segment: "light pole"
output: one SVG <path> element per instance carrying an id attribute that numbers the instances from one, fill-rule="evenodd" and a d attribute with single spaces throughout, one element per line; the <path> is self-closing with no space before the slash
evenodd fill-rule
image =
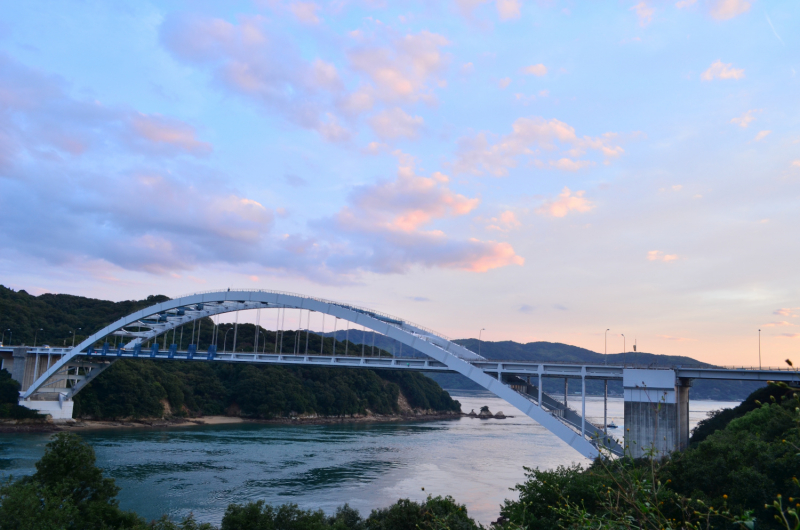
<path id="1" fill-rule="evenodd" d="M 37 341 L 38 331 L 42 331 L 43 329 L 42 327 L 35 332 L 34 348 L 36 347 Z"/>
<path id="2" fill-rule="evenodd" d="M 485 328 L 481 328 L 481 329 L 479 332 L 479 350 L 478 354 L 480 357 L 481 353 L 481 339 L 482 331 L 486 329 Z"/>
<path id="3" fill-rule="evenodd" d="M 623 368 L 625 364 L 625 362 L 626 344 L 624 343 L 626 342 L 624 333 L 620 335 L 623 337 Z"/>
<path id="4" fill-rule="evenodd" d="M 72 331 L 73 337 L 72 347 L 74 348 L 75 344 L 75 338 L 76 332 L 74 331 Z M 83 328 L 77 328 L 77 330 L 81 330 Z"/>
<path id="5" fill-rule="evenodd" d="M 2 337 L 0 339 L 0 343 L 3 343 L 4 337 L 5 332 L 10 331 L 12 331 L 9 329 L 7 329 L 2 332 Z M 10 347 L 10 344 L 9 345 Z"/>
<path id="6" fill-rule="evenodd" d="M 761 331 L 760 329 L 758 330 L 759 336 L 759 340 L 758 344 L 759 348 L 759 369 L 763 368 L 762 367 L 761 358 Z"/>
<path id="7" fill-rule="evenodd" d="M 607 332 L 611 330 L 610 329 L 606 329 L 604 335 L 604 364 L 608 365 L 607 364 Z"/>
<path id="8" fill-rule="evenodd" d="M 234 327 L 230 327 L 226 332 L 224 336 L 223 345 L 223 353 L 227 352 L 226 351 L 226 343 L 227 335 L 233 328 Z"/>

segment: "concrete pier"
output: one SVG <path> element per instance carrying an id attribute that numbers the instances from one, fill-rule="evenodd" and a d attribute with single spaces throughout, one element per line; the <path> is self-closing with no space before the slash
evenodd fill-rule
<path id="1" fill-rule="evenodd" d="M 689 438 L 689 395 L 690 381 L 677 378 L 674 370 L 666 369 L 626 369 L 623 372 L 625 430 L 624 437 L 626 453 L 635 458 L 643 457 L 651 453 L 658 458 L 687 447 Z"/>

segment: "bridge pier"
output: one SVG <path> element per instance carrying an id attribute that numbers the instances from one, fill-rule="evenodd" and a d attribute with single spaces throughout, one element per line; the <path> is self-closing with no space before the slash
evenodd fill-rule
<path id="1" fill-rule="evenodd" d="M 20 400 L 19 405 L 36 411 L 42 414 L 49 415 L 54 422 L 70 421 L 73 417 L 74 402 L 70 399 L 63 398 L 61 394 L 59 401 L 51 400 Z"/>
<path id="2" fill-rule="evenodd" d="M 691 385 L 691 379 L 677 378 L 674 370 L 648 369 L 627 369 L 623 371 L 625 430 L 624 436 L 626 453 L 635 458 L 643 457 L 652 454 L 656 457 L 663 457 L 673 452 L 685 449 L 688 445 L 689 435 L 689 389 Z"/>

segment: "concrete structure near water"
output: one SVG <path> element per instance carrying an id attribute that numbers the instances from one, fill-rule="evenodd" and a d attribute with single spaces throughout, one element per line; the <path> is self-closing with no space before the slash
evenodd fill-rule
<path id="1" fill-rule="evenodd" d="M 624 436 L 624 447 L 634 459 L 650 453 L 656 456 L 664 456 L 672 452 L 685 449 L 689 441 L 689 391 L 691 380 L 678 378 L 674 369 L 624 369 L 623 374 L 625 431 Z"/>

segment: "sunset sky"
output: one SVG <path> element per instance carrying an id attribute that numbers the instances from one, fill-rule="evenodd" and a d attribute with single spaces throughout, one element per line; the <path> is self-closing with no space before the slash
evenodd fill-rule
<path id="1" fill-rule="evenodd" d="M 36 1 L 0 3 L 0 283 L 35 294 L 53 291 L 116 300 L 233 287 L 275 289 L 324 297 L 371 307 L 418 322 L 454 338 L 482 336 L 485 340 L 558 341 L 602 351 L 607 327 L 609 353 L 637 341 L 640 351 L 686 355 L 721 364 L 758 365 L 758 328 L 762 329 L 763 364 L 778 366 L 789 356 L 800 362 L 800 7 L 799 1 L 708 0 L 601 2 L 496 0 L 303 2 L 299 1 Z"/>

